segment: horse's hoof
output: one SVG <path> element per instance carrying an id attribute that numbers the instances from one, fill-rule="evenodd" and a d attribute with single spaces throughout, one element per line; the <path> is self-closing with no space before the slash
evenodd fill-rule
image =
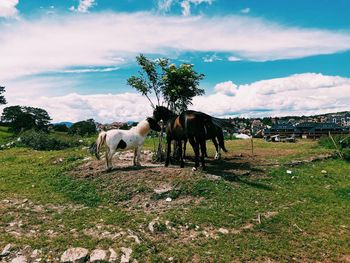
<path id="1" fill-rule="evenodd" d="M 107 167 L 106 172 L 111 172 L 112 170 L 112 168 L 108 168 Z"/>
<path id="2" fill-rule="evenodd" d="M 193 172 L 197 171 L 197 169 L 198 168 L 194 167 L 192 169 Z"/>

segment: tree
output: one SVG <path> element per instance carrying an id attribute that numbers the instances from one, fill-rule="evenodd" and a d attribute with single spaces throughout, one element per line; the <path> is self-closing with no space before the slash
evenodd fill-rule
<path id="1" fill-rule="evenodd" d="M 149 95 L 155 95 L 157 101 L 157 105 L 161 105 L 161 101 L 162 89 L 164 85 L 162 79 L 162 75 L 163 69 L 167 67 L 168 63 L 168 59 L 151 60 L 146 57 L 142 54 L 136 57 L 137 62 L 141 68 L 139 72 L 140 76 L 134 76 L 130 77 L 127 81 L 128 85 L 132 86 L 134 88 L 147 98 L 153 108 L 155 108 L 155 105 L 151 99 Z"/>
<path id="2" fill-rule="evenodd" d="M 193 65 L 187 64 L 183 64 L 178 67 L 173 64 L 169 64 L 169 59 L 165 58 L 162 58 L 154 60 L 149 59 L 142 54 L 136 57 L 137 62 L 141 68 L 139 72 L 139 76 L 132 76 L 126 82 L 147 98 L 153 108 L 155 108 L 155 104 L 152 100 L 152 94 L 156 100 L 156 105 L 160 106 L 165 104 L 171 110 L 177 113 L 187 109 L 192 102 L 193 97 L 204 94 L 204 90 L 199 88 L 199 81 L 204 78 L 204 74 L 199 74 L 193 69 Z M 157 155 L 157 159 L 161 161 L 162 159 L 162 141 L 163 133 L 160 134 Z"/>
<path id="3" fill-rule="evenodd" d="M 48 131 L 48 126 L 51 119 L 48 113 L 44 109 L 31 107 L 21 106 L 12 106 L 4 108 L 1 118 L 1 120 L 8 123 L 10 127 L 13 132 L 17 133 L 23 130 L 33 129 L 38 130 L 44 131 Z"/>
<path id="4" fill-rule="evenodd" d="M 3 94 L 5 91 L 5 87 L 1 86 L 0 85 L 0 106 L 2 104 L 6 104 L 7 103 L 5 97 L 2 95 L 1 94 Z"/>
<path id="5" fill-rule="evenodd" d="M 58 124 L 53 125 L 53 130 L 59 132 L 68 132 L 69 129 L 68 128 L 66 124 L 62 123 Z"/>
<path id="6" fill-rule="evenodd" d="M 168 104 L 168 108 L 177 113 L 187 110 L 188 106 L 192 104 L 192 99 L 196 96 L 202 95 L 206 92 L 202 89 L 198 88 L 200 79 L 201 81 L 204 77 L 204 74 L 199 74 L 193 69 L 193 65 L 187 64 L 183 64 L 178 67 L 171 63 L 170 67 L 164 68 L 163 80 L 164 84 L 162 91 L 165 100 Z"/>
<path id="7" fill-rule="evenodd" d="M 97 131 L 96 126 L 96 125 L 93 119 L 89 119 L 85 121 L 80 121 L 73 124 L 69 129 L 69 133 L 71 134 L 75 134 L 83 136 L 88 135 L 96 134 Z"/>
<path id="8" fill-rule="evenodd" d="M 147 98 L 153 108 L 157 105 L 161 105 L 166 104 L 168 108 L 178 113 L 181 111 L 186 110 L 189 105 L 191 105 L 193 97 L 205 94 L 204 90 L 199 88 L 199 81 L 203 79 L 205 75 L 195 72 L 192 64 L 182 64 L 178 67 L 174 64 L 169 64 L 169 59 L 165 58 L 162 58 L 154 60 L 149 59 L 142 54 L 136 57 L 137 62 L 141 68 L 139 72 L 139 76 L 131 76 L 126 83 L 134 88 Z M 152 94 L 156 100 L 156 105 L 151 99 Z"/>

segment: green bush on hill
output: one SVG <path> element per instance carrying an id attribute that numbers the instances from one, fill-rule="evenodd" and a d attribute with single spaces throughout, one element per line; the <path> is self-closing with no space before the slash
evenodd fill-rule
<path id="1" fill-rule="evenodd" d="M 68 133 L 82 136 L 89 136 L 97 133 L 96 125 L 93 119 L 89 119 L 85 121 L 80 121 L 73 124 L 69 129 Z"/>
<path id="2" fill-rule="evenodd" d="M 19 146 L 23 146 L 35 149 L 36 150 L 60 150 L 76 146 L 80 143 L 79 142 L 69 141 L 54 138 L 47 133 L 42 131 L 29 130 L 22 133 L 21 132 L 20 138 L 21 138 L 19 143 L 18 144 Z"/>

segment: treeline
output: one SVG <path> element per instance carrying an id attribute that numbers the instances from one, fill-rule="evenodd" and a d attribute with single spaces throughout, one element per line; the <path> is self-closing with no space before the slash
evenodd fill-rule
<path id="1" fill-rule="evenodd" d="M 51 118 L 46 110 L 39 108 L 25 106 L 21 106 L 17 105 L 4 108 L 1 118 L 2 123 L 9 127 L 11 132 L 17 134 L 29 130 L 33 130 L 38 131 L 47 132 L 51 129 L 62 132 L 66 132 L 70 134 L 74 134 L 82 136 L 95 134 L 97 132 L 95 123 L 93 119 L 89 119 L 85 121 L 80 121 L 74 124 L 70 127 L 68 127 L 64 124 L 60 124 L 54 125 L 50 124 Z"/>

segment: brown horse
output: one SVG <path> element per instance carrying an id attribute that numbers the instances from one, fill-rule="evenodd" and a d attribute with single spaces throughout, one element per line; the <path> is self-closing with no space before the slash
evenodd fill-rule
<path id="1" fill-rule="evenodd" d="M 204 113 L 195 111 L 185 111 L 178 115 L 175 114 L 168 109 L 162 106 L 157 106 L 153 113 L 154 120 L 162 120 L 166 123 L 167 145 L 167 152 L 165 166 L 169 166 L 171 147 L 171 141 L 173 140 L 177 141 L 180 159 L 180 167 L 184 167 L 184 163 L 182 151 L 182 141 L 189 140 L 195 154 L 195 164 L 194 171 L 199 167 L 199 159 L 201 162 L 202 168 L 205 169 L 206 140 L 208 129 L 208 127 L 212 127 L 219 126 L 222 121 L 221 119 L 215 118 Z M 221 148 L 225 149 L 223 143 Z"/>
<path id="2" fill-rule="evenodd" d="M 211 123 L 207 123 L 206 127 L 206 134 L 205 139 L 207 140 L 211 140 L 213 143 L 215 147 L 216 151 L 214 159 L 220 160 L 221 158 L 221 148 L 224 152 L 228 152 L 227 151 L 224 144 L 224 138 L 223 129 L 220 127 L 210 122 Z M 185 160 L 186 156 L 186 148 L 187 140 L 184 141 L 183 157 Z M 206 152 L 204 157 L 208 157 L 207 152 Z"/>

